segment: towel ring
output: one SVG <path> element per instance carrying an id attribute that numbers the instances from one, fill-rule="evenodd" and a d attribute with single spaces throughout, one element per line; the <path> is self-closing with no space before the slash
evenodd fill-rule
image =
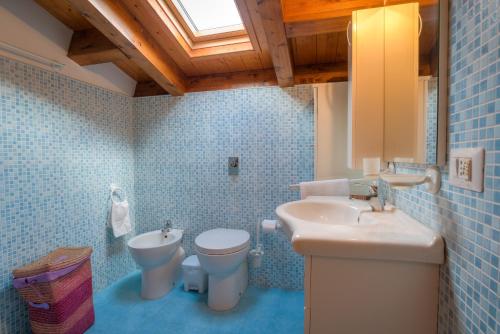
<path id="1" fill-rule="evenodd" d="M 125 191 L 121 188 L 117 186 L 112 184 L 110 187 L 110 197 L 112 202 L 116 204 L 116 203 L 120 203 L 116 201 L 115 202 L 114 196 L 118 197 L 118 199 L 122 200 L 119 202 L 122 202 L 127 200 L 127 196 Z M 123 198 L 120 194 L 121 191 L 123 195 Z"/>

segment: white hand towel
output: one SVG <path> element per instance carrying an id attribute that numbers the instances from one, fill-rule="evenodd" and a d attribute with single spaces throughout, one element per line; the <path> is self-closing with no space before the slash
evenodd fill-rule
<path id="1" fill-rule="evenodd" d="M 330 180 L 325 180 L 305 182 L 300 182 L 300 187 L 301 199 L 304 199 L 310 196 L 349 196 L 350 190 L 349 183 L 349 179 L 334 179 Z"/>
<path id="2" fill-rule="evenodd" d="M 124 200 L 125 201 L 119 202 L 113 201 L 111 211 L 111 225 L 113 232 L 114 237 L 117 238 L 129 233 L 132 229 L 130 221 L 129 212 L 129 206 L 128 201 Z"/>

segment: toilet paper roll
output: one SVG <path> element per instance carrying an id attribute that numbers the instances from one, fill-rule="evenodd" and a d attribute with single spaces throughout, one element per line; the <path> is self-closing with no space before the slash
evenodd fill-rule
<path id="1" fill-rule="evenodd" d="M 261 224 L 262 228 L 262 231 L 265 233 L 272 233 L 276 231 L 278 224 L 279 223 L 275 220 L 263 220 Z"/>
<path id="2" fill-rule="evenodd" d="M 375 176 L 379 174 L 380 172 L 380 160 L 379 156 L 374 158 L 363 158 L 363 175 L 366 176 Z"/>

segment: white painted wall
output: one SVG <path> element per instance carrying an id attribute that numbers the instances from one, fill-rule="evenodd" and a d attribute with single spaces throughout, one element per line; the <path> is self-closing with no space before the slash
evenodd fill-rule
<path id="1" fill-rule="evenodd" d="M 73 78 L 107 89 L 130 96 L 134 93 L 136 82 L 112 63 L 101 64 L 83 67 L 74 62 L 66 56 L 73 32 L 32 0 L 0 0 L 0 41 L 43 57 L 56 61 L 65 65 L 63 69 L 57 72 Z M 0 51 L 0 55 L 20 61 L 48 69 L 49 67 Z"/>

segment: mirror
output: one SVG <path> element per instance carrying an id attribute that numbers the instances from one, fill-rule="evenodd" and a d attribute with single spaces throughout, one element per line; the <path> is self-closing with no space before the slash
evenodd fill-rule
<path id="1" fill-rule="evenodd" d="M 349 49 L 348 148 L 347 164 L 350 168 L 361 169 L 363 157 L 379 157 L 384 161 L 444 165 L 446 158 L 447 60 L 447 18 L 448 2 L 443 0 L 412 2 L 395 5 L 357 10 L 352 12 L 352 19 L 348 29 Z"/>

